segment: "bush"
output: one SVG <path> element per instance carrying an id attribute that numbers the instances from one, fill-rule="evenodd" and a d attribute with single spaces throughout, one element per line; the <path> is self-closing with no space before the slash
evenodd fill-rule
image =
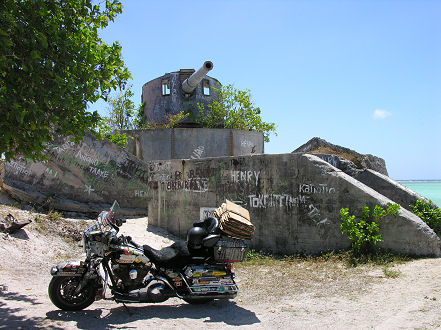
<path id="1" fill-rule="evenodd" d="M 422 200 L 418 200 L 412 208 L 412 212 L 423 220 L 428 226 L 434 230 L 438 237 L 441 237 L 441 208 L 436 208 L 432 201 L 426 202 Z"/>
<path id="2" fill-rule="evenodd" d="M 219 94 L 219 99 L 214 101 L 207 105 L 208 111 L 204 104 L 198 103 L 199 117 L 197 121 L 202 127 L 213 128 L 223 128 L 263 132 L 265 142 L 269 142 L 269 136 L 272 132 L 277 136 L 275 123 L 263 122 L 261 115 L 261 109 L 254 104 L 250 90 L 240 90 L 233 87 L 233 85 L 229 84 L 219 88 L 211 87 Z"/>
<path id="3" fill-rule="evenodd" d="M 362 217 L 358 219 L 355 215 L 351 215 L 348 208 L 342 208 L 340 212 L 342 223 L 340 227 L 343 234 L 346 234 L 351 241 L 351 250 L 354 256 L 358 256 L 372 254 L 375 250 L 377 243 L 383 241 L 381 233 L 379 235 L 380 227 L 375 221 L 378 221 L 387 215 L 392 215 L 396 216 L 400 207 L 398 204 L 388 204 L 388 208 L 385 210 L 380 206 L 376 205 L 372 213 L 372 218 L 370 210 L 368 206 L 363 206 L 362 211 Z"/>

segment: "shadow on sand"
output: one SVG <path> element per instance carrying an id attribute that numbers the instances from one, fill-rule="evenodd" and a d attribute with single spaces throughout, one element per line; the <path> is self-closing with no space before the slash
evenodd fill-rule
<path id="1" fill-rule="evenodd" d="M 174 319 L 179 327 L 179 319 L 183 318 L 196 320 L 200 320 L 205 323 L 221 323 L 233 326 L 248 325 L 256 324 L 260 322 L 255 313 L 239 306 L 236 303 L 228 301 L 216 301 L 203 305 L 193 305 L 185 303 L 180 304 L 142 305 L 129 305 L 127 308 L 120 305 L 110 309 L 106 316 L 101 309 L 78 311 L 79 312 L 51 311 L 46 314 L 47 318 L 56 321 L 76 322 L 76 326 L 81 329 L 107 329 L 111 327 L 141 320 L 157 319 L 166 320 Z M 125 328 L 131 328 L 126 326 Z"/>
<path id="2" fill-rule="evenodd" d="M 26 308 L 24 307 L 12 307 L 8 305 L 7 300 L 23 302 L 27 304 L 36 305 L 41 304 L 37 300 L 16 292 L 7 292 L 7 286 L 3 285 L 0 285 L 0 329 L 7 329 L 30 328 L 28 329 L 37 328 L 41 328 L 45 317 L 28 317 L 19 314 Z M 52 329 L 61 329 L 63 328 L 52 327 Z"/>

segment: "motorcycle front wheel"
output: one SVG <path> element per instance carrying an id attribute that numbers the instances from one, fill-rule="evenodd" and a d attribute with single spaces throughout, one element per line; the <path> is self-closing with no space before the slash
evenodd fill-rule
<path id="1" fill-rule="evenodd" d="M 70 311 L 76 311 L 81 310 L 91 305 L 95 299 L 96 289 L 94 284 L 90 282 L 76 295 L 75 291 L 82 277 L 71 277 L 67 276 L 65 277 L 53 277 L 49 285 L 48 292 L 50 299 L 54 305 L 63 310 Z"/>

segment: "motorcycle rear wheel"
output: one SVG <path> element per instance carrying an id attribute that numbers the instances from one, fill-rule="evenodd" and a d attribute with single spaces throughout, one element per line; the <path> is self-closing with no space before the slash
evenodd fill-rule
<path id="1" fill-rule="evenodd" d="M 82 277 L 71 277 L 67 276 L 65 277 L 53 277 L 49 285 L 48 292 L 50 298 L 53 304 L 62 310 L 71 311 L 76 311 L 81 310 L 91 305 L 95 299 L 96 289 L 94 284 L 90 282 L 77 294 L 75 296 L 74 292 L 78 285 Z"/>

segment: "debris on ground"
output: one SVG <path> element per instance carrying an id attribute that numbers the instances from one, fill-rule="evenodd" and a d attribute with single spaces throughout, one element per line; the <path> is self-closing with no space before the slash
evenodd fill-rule
<path id="1" fill-rule="evenodd" d="M 8 215 L 3 218 L 0 218 L 0 232 L 4 232 L 10 234 L 12 234 L 16 232 L 25 226 L 31 223 L 32 222 L 31 220 L 17 221 L 13 215 L 9 213 Z"/>

